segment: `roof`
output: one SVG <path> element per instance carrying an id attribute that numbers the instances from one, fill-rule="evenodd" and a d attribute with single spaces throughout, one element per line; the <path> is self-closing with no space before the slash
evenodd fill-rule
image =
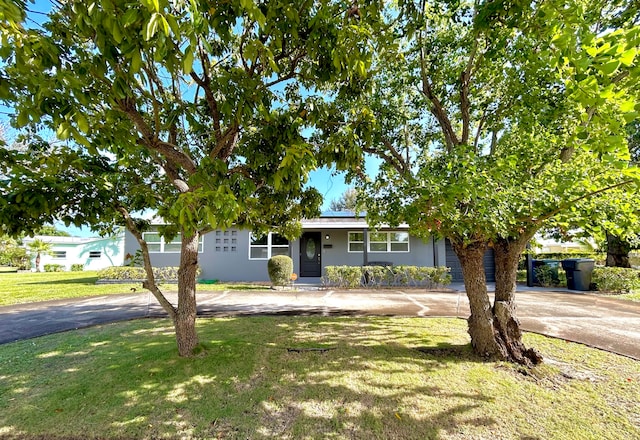
<path id="1" fill-rule="evenodd" d="M 311 229 L 315 228 L 330 229 L 361 229 L 368 228 L 368 224 L 366 220 L 366 213 L 361 213 L 357 214 L 352 211 L 324 211 L 320 217 L 312 219 L 305 219 L 301 221 L 303 229 Z M 397 227 L 404 229 L 408 228 L 408 224 L 402 224 Z M 388 228 L 388 225 L 380 225 L 381 228 Z"/>

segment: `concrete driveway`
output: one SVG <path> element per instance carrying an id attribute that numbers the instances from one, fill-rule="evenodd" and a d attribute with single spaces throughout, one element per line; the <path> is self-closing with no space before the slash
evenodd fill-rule
<path id="1" fill-rule="evenodd" d="M 351 291 L 310 289 L 295 291 L 234 291 L 198 293 L 198 311 L 201 316 L 283 315 L 366 316 L 469 317 L 468 302 L 464 291 L 452 289 L 433 291 L 413 289 L 383 290 L 355 290 Z M 640 360 L 640 303 L 576 292 L 541 289 L 532 290 L 524 288 L 517 295 L 518 315 L 524 330 L 530 331 L 586 344 Z M 128 294 L 43 302 L 12 306 L 0 307 L 0 344 L 88 326 L 143 317 L 155 317 L 166 316 L 151 294 L 145 293 Z M 167 295 L 172 302 L 177 301 L 176 293 Z"/>

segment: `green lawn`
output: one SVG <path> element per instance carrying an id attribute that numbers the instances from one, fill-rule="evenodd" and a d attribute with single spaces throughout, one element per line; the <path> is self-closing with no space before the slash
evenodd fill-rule
<path id="1" fill-rule="evenodd" d="M 130 293 L 132 288 L 142 290 L 141 283 L 121 284 L 95 284 L 98 279 L 97 271 L 84 271 L 80 272 L 6 273 L 0 272 L 0 306 L 49 300 L 111 294 Z M 198 286 L 199 291 L 242 290 L 264 290 L 270 288 L 266 285 L 246 284 L 203 284 Z M 160 287 L 167 291 L 176 290 L 176 285 L 168 284 Z"/>
<path id="2" fill-rule="evenodd" d="M 178 359 L 171 324 L 166 320 L 141 320 L 75 331 L 0 346 L 0 438 L 50 438 L 161 439 L 165 438 L 300 439 L 623 439 L 640 438 L 638 399 L 640 395 L 640 362 L 576 344 L 527 334 L 525 341 L 541 349 L 548 362 L 532 371 L 501 362 L 486 362 L 471 354 L 464 320 L 440 319 L 256 317 L 252 318 L 200 319 L 197 326 L 207 351 L 197 359 Z"/>
<path id="3" fill-rule="evenodd" d="M 54 272 L 32 273 L 0 273 L 0 305 L 6 305 L 67 298 L 122 293 L 130 293 L 132 288 L 141 289 L 140 283 L 128 284 L 117 284 L 113 285 L 105 284 L 95 285 L 98 278 L 96 271 L 83 271 L 81 272 Z"/>

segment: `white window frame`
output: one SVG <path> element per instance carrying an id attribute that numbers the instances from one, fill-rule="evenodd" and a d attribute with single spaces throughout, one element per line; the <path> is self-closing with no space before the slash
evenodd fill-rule
<path id="1" fill-rule="evenodd" d="M 142 234 L 143 238 L 147 244 L 160 245 L 160 251 L 150 250 L 149 253 L 162 253 L 179 254 L 182 250 L 173 250 L 169 251 L 165 250 L 165 246 L 169 244 L 181 244 L 181 233 L 177 233 L 172 241 L 167 242 L 164 236 L 160 236 L 160 234 L 156 231 L 149 231 Z M 145 236 L 150 234 L 158 235 L 160 237 L 160 241 L 147 241 Z M 204 253 L 204 248 L 203 244 L 204 240 L 202 235 L 200 235 L 199 240 L 198 253 Z"/>
<path id="2" fill-rule="evenodd" d="M 55 259 L 62 260 L 67 258 L 67 251 L 59 251 L 53 250 L 52 252 L 51 250 L 51 255 L 52 259 Z"/>
<path id="3" fill-rule="evenodd" d="M 369 231 L 366 235 L 366 245 L 368 253 L 406 253 L 410 252 L 410 236 L 407 231 L 397 230 L 390 231 Z M 386 243 L 386 250 L 371 250 L 371 234 L 383 234 L 387 236 L 385 241 L 376 241 L 373 243 Z M 351 250 L 351 243 L 363 244 L 364 249 L 364 242 L 360 241 L 352 241 L 350 235 L 351 234 L 362 234 L 362 231 L 348 231 L 348 243 L 347 251 L 350 253 L 361 253 L 364 251 Z M 396 233 L 407 234 L 409 240 L 405 242 L 403 241 L 395 241 L 391 240 L 393 234 L 398 234 Z M 392 250 L 392 244 L 397 244 L 400 243 L 407 244 L 407 250 Z"/>
<path id="4" fill-rule="evenodd" d="M 93 259 L 97 259 L 102 257 L 102 251 L 90 251 L 89 254 L 89 258 Z"/>
<path id="5" fill-rule="evenodd" d="M 271 258 L 273 254 L 272 253 L 273 248 L 277 248 L 282 249 L 286 248 L 289 252 L 290 246 L 290 242 L 291 241 L 287 240 L 287 245 L 273 245 L 272 242 L 273 235 L 280 235 L 275 233 L 269 232 L 267 235 L 267 245 L 256 245 L 252 244 L 252 243 L 254 237 L 251 233 L 249 237 L 248 256 L 249 260 L 255 260 L 253 261 L 263 260 L 267 260 Z M 253 248 L 267 248 L 267 258 L 260 258 L 252 257 L 251 252 Z M 287 251 L 287 255 L 290 253 Z M 276 255 L 282 255 L 281 253 Z"/>
<path id="6" fill-rule="evenodd" d="M 365 235 L 363 231 L 348 231 L 347 235 L 348 237 L 348 245 L 347 249 L 348 253 L 363 253 L 364 248 L 365 244 Z M 352 241 L 351 238 L 351 234 L 362 234 L 363 236 L 363 241 Z M 351 244 L 361 244 L 363 249 L 361 250 L 351 250 Z"/>

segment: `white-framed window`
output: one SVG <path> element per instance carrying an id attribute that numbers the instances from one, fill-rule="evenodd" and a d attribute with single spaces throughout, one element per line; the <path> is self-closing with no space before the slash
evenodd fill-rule
<path id="1" fill-rule="evenodd" d="M 400 231 L 391 231 L 387 232 L 370 232 L 368 235 L 367 246 L 368 252 L 377 253 L 409 252 L 409 236 L 408 232 Z M 364 232 L 348 232 L 348 252 L 363 252 L 365 244 L 364 239 Z"/>
<path id="2" fill-rule="evenodd" d="M 51 254 L 52 258 L 57 259 L 65 259 L 66 257 L 66 251 L 52 251 Z"/>
<path id="3" fill-rule="evenodd" d="M 143 238 L 146 242 L 150 253 L 180 253 L 181 249 L 181 233 L 176 234 L 172 241 L 168 241 L 157 232 L 143 232 Z M 203 253 L 203 237 L 200 235 L 199 240 L 198 253 Z"/>
<path id="4" fill-rule="evenodd" d="M 364 248 L 364 232 L 348 232 L 348 252 L 363 252 Z"/>
<path id="5" fill-rule="evenodd" d="M 267 260 L 276 255 L 289 255 L 289 241 L 284 237 L 278 234 L 273 233 L 269 233 L 261 237 L 255 237 L 251 234 L 249 245 L 249 259 L 254 260 Z"/>
<path id="6" fill-rule="evenodd" d="M 101 258 L 101 251 L 90 251 L 89 254 L 89 258 Z"/>
<path id="7" fill-rule="evenodd" d="M 409 236 L 408 232 L 398 231 L 390 231 L 388 232 L 372 232 L 369 234 L 368 247 L 369 252 L 409 252 Z"/>

